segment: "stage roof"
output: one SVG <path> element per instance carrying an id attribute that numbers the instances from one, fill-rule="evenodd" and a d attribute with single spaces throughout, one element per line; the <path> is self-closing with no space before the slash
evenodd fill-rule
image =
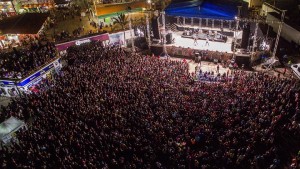
<path id="1" fill-rule="evenodd" d="M 225 0 L 227 1 L 221 0 L 173 0 L 171 4 L 165 9 L 166 14 L 172 16 L 192 17 L 205 18 L 217 19 L 232 20 L 238 15 L 238 11 L 237 6 L 242 4 L 243 2 L 236 0 Z"/>

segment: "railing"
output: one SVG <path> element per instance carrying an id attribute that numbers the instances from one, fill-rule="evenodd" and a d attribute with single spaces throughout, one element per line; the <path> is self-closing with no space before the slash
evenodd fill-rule
<path id="1" fill-rule="evenodd" d="M 27 74 L 23 75 L 21 79 L 12 78 L 0 77 L 1 80 L 9 80 L 14 81 L 18 82 L 16 81 L 21 81 L 33 74 L 37 71 L 46 66 L 57 59 L 61 57 L 57 54 L 59 53 L 57 53 L 56 57 L 49 60 L 45 63 L 40 66 L 37 67 L 29 71 Z"/>

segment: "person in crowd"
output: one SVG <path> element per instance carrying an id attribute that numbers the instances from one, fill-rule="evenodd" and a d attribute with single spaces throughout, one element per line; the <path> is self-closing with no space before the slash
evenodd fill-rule
<path id="1" fill-rule="evenodd" d="M 206 38 L 205 46 L 209 46 L 209 36 L 208 38 L 209 34 Z"/>
<path id="2" fill-rule="evenodd" d="M 299 111 L 299 84 L 294 79 L 281 79 L 261 73 L 242 73 L 236 70 L 233 82 L 213 83 L 200 82 L 194 83 L 188 71 L 188 63 L 129 53 L 118 47 L 111 46 L 103 47 L 101 43 L 93 42 L 79 46 L 69 48 L 68 53 L 65 57 L 67 64 L 47 90 L 43 90 L 37 94 L 26 95 L 20 98 L 16 98 L 8 107 L 4 108 L 0 117 L 14 116 L 26 120 L 30 119 L 32 122 L 28 130 L 17 134 L 19 142 L 13 143 L 10 149 L 3 146 L 0 150 L 0 167 L 5 168 L 111 168 L 121 169 L 156 168 L 160 169 L 215 168 L 241 169 L 246 168 L 282 168 L 288 162 L 287 158 L 289 153 L 294 151 L 293 146 L 299 143 L 299 121 L 290 119 Z"/>
<path id="3" fill-rule="evenodd" d="M 198 34 L 196 33 L 194 33 L 193 36 L 194 42 L 194 46 L 198 45 L 198 41 L 197 43 L 198 38 Z"/>

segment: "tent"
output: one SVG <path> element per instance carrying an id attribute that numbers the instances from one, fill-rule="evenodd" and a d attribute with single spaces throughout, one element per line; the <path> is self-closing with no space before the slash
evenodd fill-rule
<path id="1" fill-rule="evenodd" d="M 6 120 L 0 124 L 0 138 L 4 144 L 8 143 L 12 138 L 13 133 L 15 133 L 17 131 L 22 128 L 27 128 L 26 123 L 14 117 L 10 117 L 10 118 Z"/>
<path id="2" fill-rule="evenodd" d="M 219 19 L 230 20 L 234 20 L 235 16 L 237 16 L 238 12 L 237 6 L 241 5 L 243 6 L 245 5 L 240 2 L 235 0 L 225 0 L 227 1 L 221 0 L 173 0 L 171 4 L 165 9 L 166 14 L 171 16 L 192 17 L 200 18 Z"/>

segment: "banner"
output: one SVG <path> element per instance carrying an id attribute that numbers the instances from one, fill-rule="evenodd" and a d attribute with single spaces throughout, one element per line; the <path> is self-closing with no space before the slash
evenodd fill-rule
<path id="1" fill-rule="evenodd" d="M 131 39 L 131 34 L 133 38 L 135 35 L 134 30 L 132 29 L 130 30 L 125 31 L 125 39 L 128 40 L 126 39 Z"/>
<path id="2" fill-rule="evenodd" d="M 15 84 L 15 82 L 10 80 L 0 80 L 0 86 L 14 86 Z"/>
<path id="3" fill-rule="evenodd" d="M 88 43 L 92 41 L 105 41 L 110 39 L 108 35 L 108 33 L 104 33 L 106 34 L 97 35 L 76 40 L 63 43 L 57 44 L 55 45 L 58 51 L 63 51 L 70 47 L 71 46 L 80 45 L 86 43 Z"/>
<path id="4" fill-rule="evenodd" d="M 109 37 L 109 44 L 112 45 L 121 45 L 123 48 L 125 44 L 124 36 L 124 32 L 117 32 L 119 33 L 110 34 Z"/>

